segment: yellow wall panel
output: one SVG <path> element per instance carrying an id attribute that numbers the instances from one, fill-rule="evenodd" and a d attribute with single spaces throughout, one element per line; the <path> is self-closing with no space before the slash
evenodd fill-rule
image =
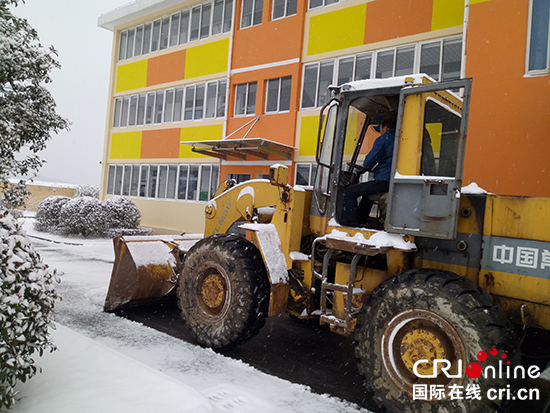
<path id="1" fill-rule="evenodd" d="M 135 132 L 113 133 L 111 139 L 111 144 L 110 159 L 140 159 L 141 155 L 141 150 L 142 132 L 140 131 Z"/>
<path id="2" fill-rule="evenodd" d="M 470 5 L 480 3 L 488 1 L 490 0 L 470 0 L 470 4 L 472 4 Z"/>
<path id="3" fill-rule="evenodd" d="M 300 133 L 299 156 L 313 156 L 316 154 L 317 144 L 317 140 L 319 125 L 319 115 L 315 116 L 301 117 Z"/>
<path id="4" fill-rule="evenodd" d="M 182 128 L 181 130 L 180 141 L 186 141 L 190 142 L 195 141 L 200 141 L 221 140 L 223 133 L 223 127 L 222 123 L 217 125 L 210 125 Z M 179 158 L 211 158 L 207 156 L 192 152 L 190 145 L 180 144 L 179 153 Z"/>
<path id="5" fill-rule="evenodd" d="M 309 23 L 309 33 L 307 51 L 307 55 L 312 55 L 364 45 L 366 14 L 367 4 L 362 4 L 311 17 Z"/>
<path id="6" fill-rule="evenodd" d="M 117 71 L 116 92 L 122 92 L 147 87 L 147 73 L 148 61 L 144 60 L 140 61 L 124 65 L 118 67 Z"/>
<path id="7" fill-rule="evenodd" d="M 458 26 L 463 24 L 464 12 L 464 0 L 433 0 L 432 23 L 432 31 Z"/>
<path id="8" fill-rule="evenodd" d="M 219 73 L 227 71 L 228 63 L 229 43 L 229 39 L 224 39 L 219 41 L 205 44 L 187 49 L 185 64 L 185 78 L 187 79 Z"/>

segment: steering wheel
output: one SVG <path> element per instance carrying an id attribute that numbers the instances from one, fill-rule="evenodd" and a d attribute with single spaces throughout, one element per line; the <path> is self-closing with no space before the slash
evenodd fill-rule
<path id="1" fill-rule="evenodd" d="M 368 171 L 361 165 L 351 163 L 347 163 L 350 172 L 353 172 L 358 174 L 362 174 Z"/>

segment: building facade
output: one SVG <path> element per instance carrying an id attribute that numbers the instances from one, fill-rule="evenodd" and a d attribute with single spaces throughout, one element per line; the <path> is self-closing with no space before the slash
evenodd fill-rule
<path id="1" fill-rule="evenodd" d="M 328 100 L 327 86 L 354 80 L 426 73 L 438 81 L 473 76 L 474 82 L 469 127 L 464 183 L 475 182 L 490 192 L 509 195 L 550 196 L 550 179 L 546 159 L 550 154 L 549 125 L 548 27 L 550 0 L 347 0 L 140 0 L 101 16 L 98 25 L 113 32 L 112 67 L 101 188 L 102 198 L 117 194 L 130 197 L 141 209 L 143 225 L 163 231 L 201 232 L 204 226 L 204 207 L 222 179 L 233 178 L 239 180 L 265 178 L 273 162 L 289 166 L 291 183 L 309 185 L 313 181 L 319 110 Z"/>

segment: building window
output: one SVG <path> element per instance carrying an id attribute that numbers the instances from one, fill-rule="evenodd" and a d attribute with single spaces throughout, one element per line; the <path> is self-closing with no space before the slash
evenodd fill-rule
<path id="1" fill-rule="evenodd" d="M 302 107 L 319 107 L 324 105 L 328 100 L 328 86 L 333 83 L 334 67 L 334 61 L 325 61 L 304 66 L 303 86 L 302 97 Z"/>
<path id="2" fill-rule="evenodd" d="M 548 73 L 549 38 L 550 8 L 550 0 L 530 0 L 529 20 L 526 70 L 527 74 L 531 74 L 535 75 Z"/>
<path id="3" fill-rule="evenodd" d="M 232 179 L 236 181 L 237 183 L 238 184 L 247 181 L 251 179 L 251 175 L 249 174 L 226 174 L 226 180 L 230 180 Z"/>
<path id="4" fill-rule="evenodd" d="M 268 113 L 282 112 L 289 111 L 290 107 L 291 85 L 291 76 L 280 78 L 267 80 L 266 95 L 266 107 L 265 112 Z"/>
<path id="5" fill-rule="evenodd" d="M 161 50 L 223 33 L 231 32 L 233 17 L 233 0 L 211 0 L 196 6 L 150 22 L 120 32 L 118 60 L 123 60 Z M 259 3 L 262 1 L 255 0 Z"/>
<path id="6" fill-rule="evenodd" d="M 138 94 L 116 98 L 113 119 L 113 128 L 139 125 L 169 123 L 182 121 L 219 118 L 225 116 L 227 80 L 214 81 L 192 85 L 150 92 L 146 94 Z"/>
<path id="7" fill-rule="evenodd" d="M 297 163 L 296 168 L 295 185 L 311 186 L 313 184 L 317 168 L 317 164 L 307 163 Z"/>
<path id="8" fill-rule="evenodd" d="M 273 0 L 273 8 L 272 19 L 275 20 L 281 18 L 288 17 L 297 14 L 297 0 Z"/>
<path id="9" fill-rule="evenodd" d="M 336 3 L 337 3 L 341 0 L 309 0 L 309 9 L 311 9 L 328 5 Z"/>
<path id="10" fill-rule="evenodd" d="M 236 86 L 235 114 L 235 116 L 242 116 L 251 115 L 255 114 L 256 99 L 257 87 L 257 82 L 253 82 L 251 83 L 241 84 Z"/>
<path id="11" fill-rule="evenodd" d="M 263 4 L 263 0 L 242 0 L 241 29 L 252 26 L 258 25 L 262 23 Z"/>
<path id="12" fill-rule="evenodd" d="M 340 85 L 352 81 L 376 78 L 386 78 L 394 76 L 401 76 L 416 73 L 425 73 L 436 80 L 452 80 L 460 78 L 462 57 L 462 37 L 455 37 L 417 44 L 413 44 L 350 56 L 304 65 L 301 108 L 313 108 L 322 106 L 329 100 L 328 85 L 333 84 Z"/>
<path id="13" fill-rule="evenodd" d="M 213 197 L 219 185 L 219 165 L 215 164 L 189 165 L 166 164 L 156 165 L 118 164 L 116 165 L 109 165 L 107 187 L 107 194 L 172 200 L 207 201 Z"/>

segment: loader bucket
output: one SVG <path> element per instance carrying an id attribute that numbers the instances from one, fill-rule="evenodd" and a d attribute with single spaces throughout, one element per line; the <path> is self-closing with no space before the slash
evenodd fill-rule
<path id="1" fill-rule="evenodd" d="M 187 238 L 155 237 L 118 237 L 113 239 L 115 254 L 115 260 L 104 308 L 105 311 L 111 311 L 130 303 L 160 298 L 170 293 L 177 286 L 180 252 L 185 253 L 199 238 L 191 239 Z"/>

